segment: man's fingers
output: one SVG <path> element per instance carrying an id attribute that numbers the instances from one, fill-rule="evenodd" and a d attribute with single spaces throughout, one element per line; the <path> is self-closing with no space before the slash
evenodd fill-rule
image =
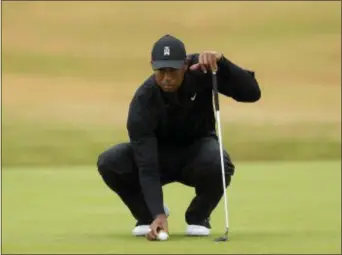
<path id="1" fill-rule="evenodd" d="M 146 236 L 149 241 L 151 241 L 156 240 L 157 236 L 155 233 L 157 232 L 155 230 L 153 231 L 154 228 L 151 228 L 149 232 L 148 232 Z"/>
<path id="2" fill-rule="evenodd" d="M 212 58 L 213 68 L 213 69 L 211 70 L 216 72 L 218 68 L 217 65 L 217 59 L 215 54 L 212 54 Z"/>
<path id="3" fill-rule="evenodd" d="M 152 239 L 151 231 L 150 231 L 146 234 L 146 238 L 151 241 Z"/>
<path id="4" fill-rule="evenodd" d="M 206 52 L 199 54 L 199 62 L 190 66 L 190 70 L 198 70 L 200 67 L 205 74 L 209 68 L 212 71 L 217 71 L 218 67 L 217 66 L 217 60 L 215 54 L 209 53 L 204 53 Z"/>
<path id="5" fill-rule="evenodd" d="M 152 228 L 152 232 L 151 230 L 152 234 L 152 237 L 157 238 L 158 234 L 157 230 L 158 228 L 159 227 L 156 227 Z"/>
<path id="6" fill-rule="evenodd" d="M 211 71 L 214 71 L 215 69 L 216 58 L 215 57 L 213 54 L 208 54 L 207 56 L 208 60 L 208 64 L 210 68 Z"/>
<path id="7" fill-rule="evenodd" d="M 200 54 L 199 57 L 199 63 L 203 72 L 206 73 L 207 71 L 207 70 L 204 63 L 205 63 L 204 56 L 205 58 L 205 54 Z"/>
<path id="8" fill-rule="evenodd" d="M 150 234 L 149 232 L 146 236 L 146 237 L 149 241 L 153 241 L 154 240 Z"/>
<path id="9" fill-rule="evenodd" d="M 164 223 L 163 230 L 168 233 L 169 233 L 168 226 L 167 222 L 165 225 Z"/>
<path id="10" fill-rule="evenodd" d="M 190 66 L 190 70 L 194 71 L 195 70 L 199 70 L 197 69 L 201 68 L 203 72 L 206 72 L 206 70 L 205 66 L 199 63 L 197 63 L 195 64 Z"/>
<path id="11" fill-rule="evenodd" d="M 203 63 L 205 71 L 206 73 L 207 71 L 210 67 L 210 60 L 208 54 L 203 54 Z"/>
<path id="12" fill-rule="evenodd" d="M 192 70 L 196 70 L 200 68 L 200 64 L 198 62 L 197 64 L 191 65 L 190 68 Z"/>

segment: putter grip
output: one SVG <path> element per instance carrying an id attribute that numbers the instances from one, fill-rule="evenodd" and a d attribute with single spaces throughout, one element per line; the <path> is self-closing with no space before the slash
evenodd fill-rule
<path id="1" fill-rule="evenodd" d="M 215 110 L 218 111 L 219 111 L 219 99 L 218 92 L 217 77 L 216 72 L 213 72 L 212 75 L 213 90 L 214 96 L 214 100 Z"/>

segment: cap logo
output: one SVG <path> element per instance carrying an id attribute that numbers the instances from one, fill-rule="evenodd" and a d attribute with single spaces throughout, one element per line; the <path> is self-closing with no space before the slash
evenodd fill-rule
<path id="1" fill-rule="evenodd" d="M 167 46 L 165 46 L 164 49 L 164 56 L 170 56 L 170 48 Z"/>

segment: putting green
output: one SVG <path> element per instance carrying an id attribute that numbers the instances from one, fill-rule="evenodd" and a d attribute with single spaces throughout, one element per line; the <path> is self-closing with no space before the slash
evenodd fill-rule
<path id="1" fill-rule="evenodd" d="M 171 214 L 169 219 L 170 237 L 167 242 L 152 243 L 143 238 L 136 238 L 130 235 L 131 229 L 135 223 L 125 206 L 102 182 L 95 167 L 55 168 L 4 168 L 3 175 L 2 253 L 29 253 L 33 254 L 66 253 L 99 253 L 198 253 L 310 253 L 341 253 L 341 174 L 339 161 L 293 163 L 289 162 L 257 163 L 236 163 L 237 171 L 229 191 L 230 241 L 225 243 L 214 243 L 213 238 L 222 235 L 224 228 L 224 219 L 223 202 L 219 205 L 212 215 L 213 236 L 205 238 L 189 238 L 184 236 L 185 225 L 184 220 L 184 212 L 194 193 L 192 189 L 176 184 L 165 186 L 165 200 L 170 208 Z"/>

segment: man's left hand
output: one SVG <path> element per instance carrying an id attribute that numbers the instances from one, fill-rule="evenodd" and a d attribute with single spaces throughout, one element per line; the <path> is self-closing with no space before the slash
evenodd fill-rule
<path id="1" fill-rule="evenodd" d="M 191 66 L 190 65 L 190 70 L 198 70 L 200 67 L 205 74 L 208 70 L 213 71 L 217 71 L 217 63 L 222 57 L 222 53 L 221 53 L 214 51 L 205 51 L 199 54 L 199 61 L 198 63 Z"/>

